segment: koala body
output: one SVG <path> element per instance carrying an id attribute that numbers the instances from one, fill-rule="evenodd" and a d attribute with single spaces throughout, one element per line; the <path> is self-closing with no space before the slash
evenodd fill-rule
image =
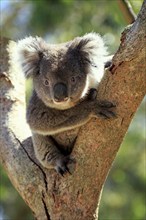
<path id="1" fill-rule="evenodd" d="M 32 138 L 36 156 L 40 163 L 47 168 L 54 168 L 62 175 L 69 170 L 67 165 L 71 162 L 70 156 L 62 154 L 57 146 L 57 142 L 55 139 L 55 135 L 73 129 L 78 128 L 88 122 L 93 117 L 99 117 L 110 118 L 115 116 L 111 108 L 115 106 L 111 102 L 103 101 L 98 101 L 96 98 L 96 90 L 104 74 L 104 67 L 106 59 L 106 50 L 102 39 L 97 33 L 89 33 L 82 37 L 78 37 L 71 41 L 63 44 L 47 44 L 42 38 L 36 37 L 29 37 L 17 42 L 17 50 L 18 60 L 26 77 L 32 77 L 34 89 L 27 110 L 27 121 L 32 132 Z"/>

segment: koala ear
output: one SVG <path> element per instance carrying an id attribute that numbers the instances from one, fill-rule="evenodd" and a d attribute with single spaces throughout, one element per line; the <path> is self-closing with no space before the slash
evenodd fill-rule
<path id="1" fill-rule="evenodd" d="M 39 71 L 39 65 L 42 57 L 47 48 L 47 45 L 42 38 L 38 37 L 28 37 L 19 41 L 18 41 L 17 45 L 16 52 L 17 59 L 26 77 L 30 77 L 31 76 Z"/>
<path id="2" fill-rule="evenodd" d="M 89 33 L 81 37 L 79 37 L 75 38 L 71 43 L 70 41 L 69 49 L 74 55 L 82 65 L 85 66 L 87 71 L 86 70 L 88 81 L 89 87 L 92 88 L 96 88 L 98 83 L 100 82 L 104 74 L 104 66 L 106 59 L 106 57 L 107 53 L 106 48 L 104 45 L 103 39 L 101 38 L 99 34 L 93 33 Z"/>
<path id="3" fill-rule="evenodd" d="M 100 62 L 104 62 L 104 56 L 106 56 L 106 48 L 102 39 L 99 34 L 95 33 L 89 33 L 87 34 L 86 34 L 82 37 L 78 37 L 73 40 L 71 46 L 72 49 L 76 50 L 81 57 L 84 62 L 88 62 L 89 63 L 93 66 L 96 67 L 96 65 Z"/>

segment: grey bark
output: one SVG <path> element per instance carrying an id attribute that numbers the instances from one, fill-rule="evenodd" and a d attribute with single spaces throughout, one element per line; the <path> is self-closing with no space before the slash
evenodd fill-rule
<path id="1" fill-rule="evenodd" d="M 146 23 L 146 0 L 145 0 L 141 10 L 134 24 L 126 28 L 121 37 L 121 44 L 113 59 L 112 67 L 107 71 L 99 89 L 98 98 L 112 101 L 117 104 L 117 118 L 109 121 L 98 119 L 93 119 L 79 130 L 79 134 L 74 147 L 73 155 L 76 159 L 76 165 L 72 175 L 67 175 L 63 178 L 53 170 L 44 169 L 38 162 L 35 157 L 31 139 L 31 134 L 25 118 L 26 103 L 25 102 L 25 81 L 23 76 L 12 59 L 13 50 L 15 46 L 15 42 L 11 42 L 7 50 L 9 39 L 1 38 L 1 57 L 0 61 L 1 65 L 0 74 L 0 156 L 1 162 L 14 186 L 31 209 L 37 220 L 82 220 L 86 219 L 88 220 L 97 219 L 101 192 L 106 178 L 110 168 L 130 123 L 145 94 L 146 90 L 145 78 L 146 72 L 145 52 L 146 50 L 146 35 L 145 31 Z M 73 136 L 75 131 L 72 131 L 60 134 L 59 139 L 62 143 L 69 141 L 68 136 Z"/>

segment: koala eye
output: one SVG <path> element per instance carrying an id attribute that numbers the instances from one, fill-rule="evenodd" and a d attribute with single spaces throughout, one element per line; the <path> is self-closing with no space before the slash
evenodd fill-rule
<path id="1" fill-rule="evenodd" d="M 73 78 L 72 76 L 70 80 L 72 84 L 75 84 L 76 82 L 76 77 L 73 76 Z"/>
<path id="2" fill-rule="evenodd" d="M 46 85 L 44 86 L 49 86 L 49 80 L 45 79 L 44 84 Z"/>

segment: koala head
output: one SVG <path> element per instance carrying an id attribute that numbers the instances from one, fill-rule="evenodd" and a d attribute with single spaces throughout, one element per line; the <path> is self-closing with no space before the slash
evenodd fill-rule
<path id="1" fill-rule="evenodd" d="M 82 37 L 78 37 L 71 41 L 63 44 L 49 44 L 45 42 L 42 38 L 36 37 L 29 37 L 22 40 L 18 41 L 17 46 L 17 53 L 19 62 L 26 77 L 32 77 L 33 81 L 34 88 L 39 98 L 48 106 L 53 108 L 62 109 L 66 109 L 71 107 L 75 105 L 83 98 L 87 95 L 90 88 L 96 88 L 102 77 L 104 72 L 104 58 L 106 54 L 106 50 L 103 43 L 102 38 L 97 34 L 93 33 L 89 33 Z"/>

